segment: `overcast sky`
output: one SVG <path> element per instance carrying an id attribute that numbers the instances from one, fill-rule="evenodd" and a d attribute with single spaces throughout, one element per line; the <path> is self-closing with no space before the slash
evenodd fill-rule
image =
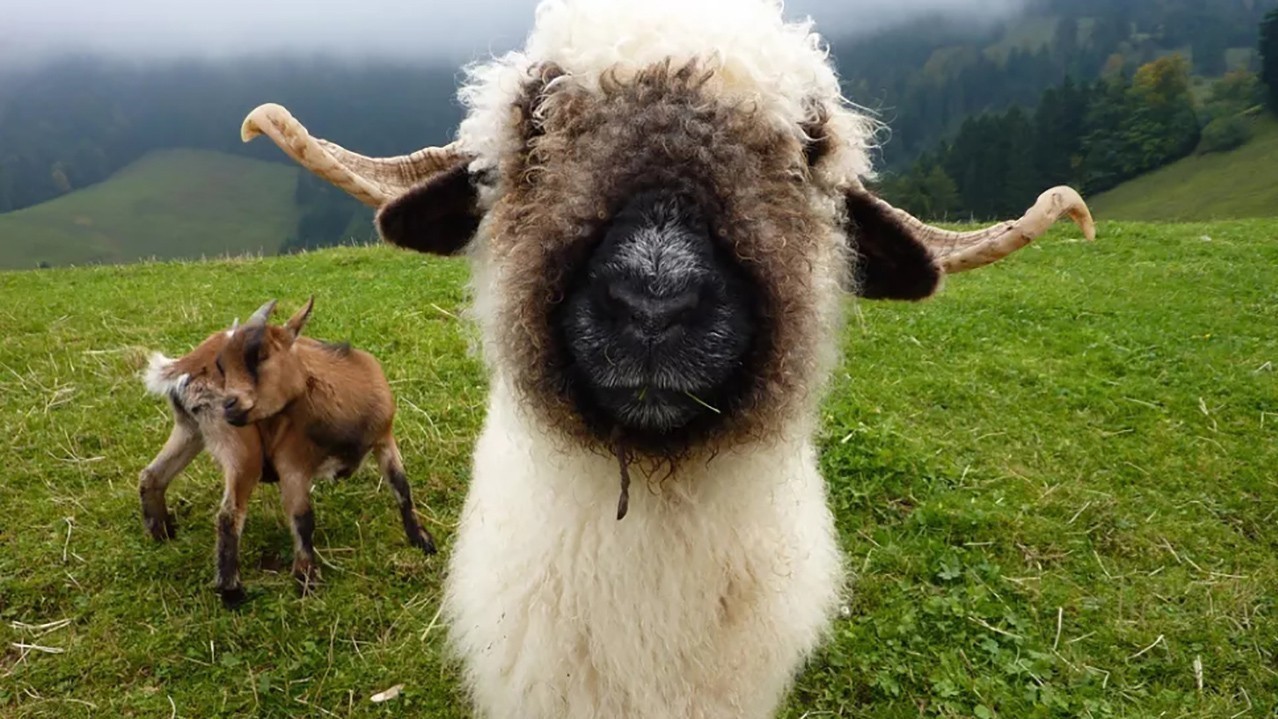
<path id="1" fill-rule="evenodd" d="M 322 51 L 351 56 L 472 58 L 518 46 L 531 22 L 534 0 L 0 0 L 0 62 L 40 58 L 67 52 L 97 51 L 136 57 L 225 56 L 247 51 Z M 926 12 L 941 10 L 966 18 L 986 18 L 1009 13 L 1024 0 L 787 0 L 787 14 L 794 17 L 812 16 L 824 36 L 874 30 Z"/>

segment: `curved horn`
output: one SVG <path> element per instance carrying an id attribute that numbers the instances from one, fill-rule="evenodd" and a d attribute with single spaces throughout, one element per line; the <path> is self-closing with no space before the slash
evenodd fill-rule
<path id="1" fill-rule="evenodd" d="M 264 326 L 267 322 L 277 303 L 277 300 L 270 300 L 258 309 L 254 313 L 245 324 L 244 327 Z"/>
<path id="2" fill-rule="evenodd" d="M 377 208 L 423 181 L 453 167 L 465 159 L 456 142 L 441 148 L 429 147 L 407 155 L 385 158 L 371 158 L 348 150 L 332 142 L 311 136 L 304 126 L 283 107 L 272 102 L 259 106 L 247 115 L 241 126 L 241 140 L 246 143 L 260 135 L 266 135 L 301 166 L 346 192 L 367 205 Z"/>
<path id="3" fill-rule="evenodd" d="M 1043 234 L 1060 218 L 1067 215 L 1079 226 L 1088 242 L 1095 240 L 1095 224 L 1088 207 L 1078 192 L 1068 186 L 1058 186 L 1046 191 L 1039 196 L 1036 202 L 1019 220 L 1000 223 L 982 230 L 967 232 L 949 231 L 926 224 L 903 210 L 896 208 L 879 198 L 874 198 L 898 217 L 930 251 L 947 274 L 953 274 L 979 268 L 994 263 L 1021 249 Z"/>

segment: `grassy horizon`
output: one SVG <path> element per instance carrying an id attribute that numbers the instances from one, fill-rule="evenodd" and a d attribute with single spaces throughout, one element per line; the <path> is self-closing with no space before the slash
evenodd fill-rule
<path id="1" fill-rule="evenodd" d="M 465 264 L 372 246 L 283 257 L 0 273 L 0 463 L 10 470 L 0 485 L 0 716 L 8 718 L 103 716 L 467 716 L 453 665 L 442 654 L 439 591 L 486 398 L 482 365 L 466 351 L 472 332 L 463 322 Z M 819 446 L 842 543 L 857 580 L 847 611 L 831 628 L 830 640 L 799 677 L 784 717 L 1271 717 L 1278 702 L 1278 476 L 1278 286 L 1278 221 L 1253 220 L 1188 226 L 1103 222 L 1094 245 L 1066 226 L 996 266 L 950 278 L 941 296 L 923 304 L 858 303 L 849 307 L 844 359 L 824 401 Z M 287 314 L 314 291 L 317 304 L 308 334 L 365 348 L 381 358 L 400 404 L 395 426 L 420 515 L 440 543 L 440 556 L 426 559 L 404 541 L 389 491 L 369 465 L 347 480 L 316 485 L 316 539 L 326 582 L 315 597 L 296 599 L 287 572 L 291 541 L 272 485 L 254 494 L 243 541 L 243 580 L 254 598 L 240 614 L 223 611 L 213 590 L 213 519 L 222 483 L 206 455 L 176 479 L 168 495 L 179 522 L 177 539 L 161 546 L 144 536 L 137 509 L 136 476 L 168 436 L 164 405 L 145 395 L 136 374 L 148 349 L 177 354 L 274 296 Z M 376 705 L 370 695 L 401 683 L 401 697 Z"/>
<path id="2" fill-rule="evenodd" d="M 34 269 L 42 263 L 57 267 L 173 259 L 223 258 L 243 255 L 270 256 L 296 231 L 299 209 L 292 199 L 299 169 L 287 164 L 272 163 L 211 151 L 178 148 L 151 152 L 106 180 L 32 207 L 0 215 L 0 269 Z M 1252 121 L 1255 135 L 1245 146 L 1224 154 L 1194 155 L 1134 179 L 1088 200 L 1097 216 L 1116 221 L 1211 222 L 1245 218 L 1278 217 L 1278 120 L 1263 114 Z M 343 236 L 373 240 L 372 230 L 356 217 Z M 1029 24 L 1014 42 L 1029 41 L 1051 23 Z"/>

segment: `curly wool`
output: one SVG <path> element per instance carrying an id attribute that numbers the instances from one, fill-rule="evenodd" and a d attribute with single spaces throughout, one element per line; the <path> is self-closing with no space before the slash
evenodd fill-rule
<path id="1" fill-rule="evenodd" d="M 717 98 L 754 104 L 776 130 L 800 137 L 802 126 L 824 123 L 830 133 L 843 140 L 822 167 L 835 185 L 873 176 L 869 153 L 881 125 L 851 106 L 842 96 L 838 79 L 819 36 L 813 30 L 811 21 L 785 22 L 780 0 L 545 0 L 538 8 L 535 24 L 524 49 L 468 68 L 459 97 L 468 112 L 457 133 L 463 150 L 474 155 L 473 170 L 495 170 L 501 159 L 519 153 L 521 140 L 510 122 L 510 107 L 517 105 L 528 76 L 537 66 L 556 65 L 576 84 L 588 90 L 597 90 L 608 72 L 623 81 L 653 64 L 664 62 L 681 65 L 694 60 L 715 75 L 706 89 Z"/>

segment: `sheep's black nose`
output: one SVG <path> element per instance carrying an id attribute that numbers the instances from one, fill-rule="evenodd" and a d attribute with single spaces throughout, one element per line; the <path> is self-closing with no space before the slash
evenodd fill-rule
<path id="1" fill-rule="evenodd" d="M 693 319 L 702 303 L 700 287 L 695 287 L 671 294 L 659 294 L 651 292 L 636 283 L 614 281 L 607 286 L 605 303 L 608 311 L 616 320 L 639 334 L 652 338 L 658 337 L 675 327 L 687 324 Z"/>

